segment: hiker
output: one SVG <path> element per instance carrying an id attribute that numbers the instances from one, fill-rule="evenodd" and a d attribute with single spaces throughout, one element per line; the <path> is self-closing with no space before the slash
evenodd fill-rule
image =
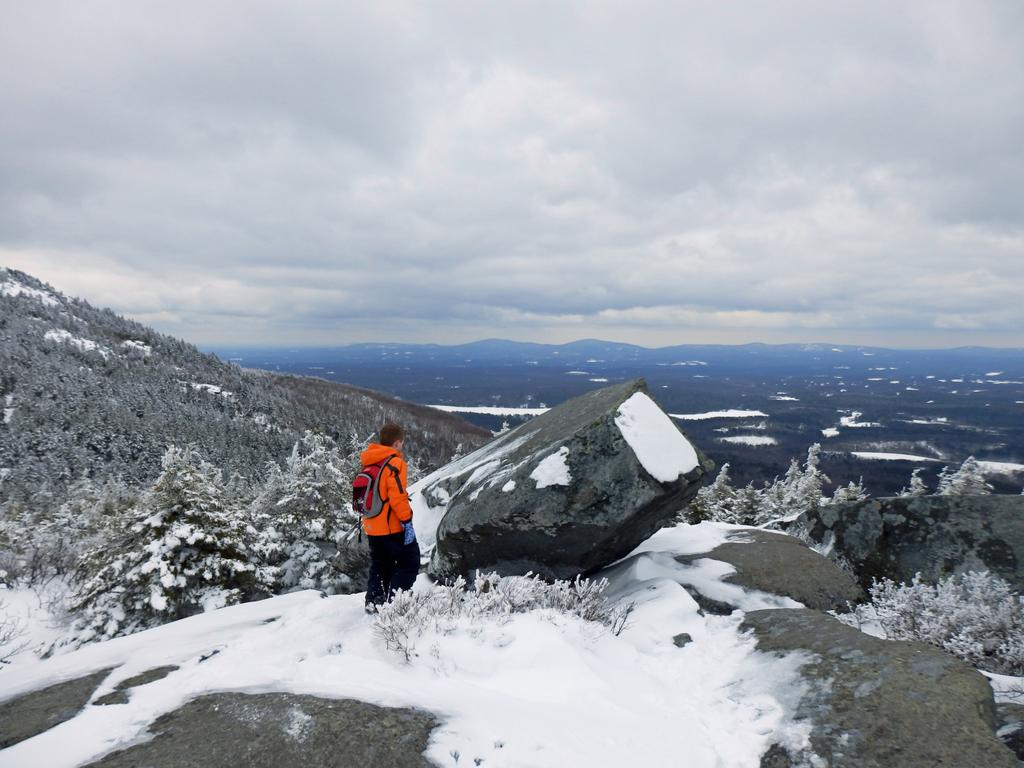
<path id="1" fill-rule="evenodd" d="M 411 589 L 419 570 L 420 552 L 412 525 L 412 510 L 407 491 L 407 466 L 402 456 L 404 432 L 400 425 L 389 423 L 380 428 L 379 443 L 371 443 L 361 455 L 362 470 L 353 485 L 353 503 L 363 516 L 362 524 L 369 541 L 370 563 L 366 599 L 366 610 L 371 612 L 393 597 L 396 590 Z"/>

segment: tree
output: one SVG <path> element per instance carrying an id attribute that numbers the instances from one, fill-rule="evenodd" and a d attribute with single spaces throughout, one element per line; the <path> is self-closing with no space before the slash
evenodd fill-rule
<path id="1" fill-rule="evenodd" d="M 204 461 L 194 449 L 169 447 L 162 460 L 162 472 L 150 490 L 128 514 L 130 523 L 121 541 L 93 550 L 83 562 L 83 581 L 73 601 L 73 610 L 79 614 L 76 624 L 76 642 L 104 639 L 129 633 L 268 593 L 273 570 L 252 561 L 250 541 L 254 531 L 245 527 L 236 511 L 224 508 L 221 471 Z"/>
<path id="2" fill-rule="evenodd" d="M 945 466 L 939 476 L 938 495 L 953 496 L 984 495 L 990 494 L 993 488 L 986 480 L 979 464 L 973 456 L 969 456 L 955 472 L 950 466 Z"/>
<path id="3" fill-rule="evenodd" d="M 852 481 L 847 485 L 837 487 L 833 495 L 830 503 L 833 504 L 858 501 L 868 498 L 868 494 L 863 484 L 863 480 L 861 477 L 856 483 Z"/>
<path id="4" fill-rule="evenodd" d="M 729 472 L 730 466 L 727 462 L 721 468 L 714 481 L 709 485 L 701 488 L 688 509 L 683 511 L 682 515 L 688 523 L 697 523 L 706 520 L 721 520 L 735 503 L 736 491 L 731 485 Z"/>
<path id="5" fill-rule="evenodd" d="M 910 480 L 909 486 L 902 489 L 898 495 L 902 497 L 910 497 L 923 496 L 928 494 L 928 488 L 920 476 L 922 469 L 917 467 L 912 473 Z"/>

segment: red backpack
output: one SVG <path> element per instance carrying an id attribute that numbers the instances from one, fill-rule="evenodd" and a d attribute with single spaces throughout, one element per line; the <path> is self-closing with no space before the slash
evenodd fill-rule
<path id="1" fill-rule="evenodd" d="M 389 464 L 393 455 L 381 462 L 363 467 L 353 480 L 352 489 L 352 502 L 354 510 L 360 513 L 363 519 L 370 519 L 376 517 L 383 511 L 386 501 L 382 496 L 384 470 L 386 466 L 394 474 L 400 493 L 404 493 L 399 470 Z"/>

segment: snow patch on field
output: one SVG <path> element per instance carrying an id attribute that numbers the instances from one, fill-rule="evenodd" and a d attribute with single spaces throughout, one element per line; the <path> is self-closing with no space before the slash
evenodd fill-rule
<path id="1" fill-rule="evenodd" d="M 45 340 L 57 343 L 65 343 L 78 349 L 85 352 L 95 352 L 101 355 L 105 359 L 109 357 L 111 353 L 110 350 L 96 342 L 91 340 L 75 336 L 66 330 L 60 329 L 51 329 L 44 334 Z"/>
<path id="2" fill-rule="evenodd" d="M 859 459 L 872 460 L 901 461 L 928 462 L 938 462 L 938 459 L 907 454 L 879 452 L 859 452 L 855 451 L 850 453 Z"/>
<path id="3" fill-rule="evenodd" d="M 977 462 L 983 474 L 1015 474 L 1024 472 L 1024 464 L 1008 462 L 988 461 L 979 461 Z"/>
<path id="4" fill-rule="evenodd" d="M 695 449 L 664 412 L 650 397 L 638 391 L 621 405 L 615 418 L 615 423 L 641 464 L 653 478 L 663 483 L 672 482 L 695 468 L 699 462 Z"/>
<path id="5" fill-rule="evenodd" d="M 746 445 L 751 446 L 758 446 L 777 445 L 777 439 L 768 436 L 746 435 L 737 435 L 719 438 L 720 441 L 729 443 Z"/>
<path id="6" fill-rule="evenodd" d="M 782 393 L 770 396 L 769 399 L 777 401 L 799 401 L 799 398 L 783 394 Z"/>
<path id="7" fill-rule="evenodd" d="M 494 768 L 558 766 L 686 765 L 690 768 L 756 766 L 772 742 L 798 749 L 808 745 L 808 728 L 793 721 L 797 701 L 805 689 L 797 671 L 806 658 L 795 654 L 781 658 L 756 652 L 754 638 L 738 631 L 742 612 L 729 617 L 704 616 L 682 584 L 700 584 L 702 591 L 743 600 L 748 609 L 793 603 L 720 583 L 729 566 L 704 559 L 685 567 L 674 556 L 704 552 L 725 540 L 734 527 L 703 525 L 664 529 L 602 574 L 609 579 L 609 597 L 636 602 L 630 624 L 619 637 L 574 617 L 543 610 L 425 634 L 410 662 L 384 647 L 363 607 L 363 595 L 327 597 L 307 591 L 214 611 L 4 672 L 5 698 L 116 665 L 95 695 L 102 696 L 123 679 L 155 667 L 174 663 L 181 668 L 160 680 L 132 689 L 129 705 L 91 706 L 60 726 L 0 752 L 0 768 L 35 765 L 57 768 L 80 765 L 144 737 L 149 723 L 196 697 L 213 691 L 255 693 L 279 691 L 333 698 L 354 698 L 383 706 L 414 707 L 437 714 L 442 723 L 433 733 L 425 756 L 438 765 L 477 764 Z M 684 649 L 673 646 L 672 637 L 684 631 L 694 639 Z M 285 724 L 301 739 L 306 721 L 298 718 Z M 414 590 L 432 588 L 422 576 Z"/>
<path id="8" fill-rule="evenodd" d="M 550 409 L 546 407 L 531 408 L 492 406 L 462 406 L 440 405 L 435 404 L 427 406 L 442 411 L 452 413 L 464 413 L 500 416 L 535 416 L 545 413 Z"/>
<path id="9" fill-rule="evenodd" d="M 829 427 L 821 430 L 822 435 L 827 438 L 839 436 L 840 430 L 835 427 Z"/>
<path id="10" fill-rule="evenodd" d="M 546 457 L 535 467 L 530 476 L 536 483 L 536 488 L 541 489 L 555 485 L 566 486 L 570 485 L 572 479 L 570 471 L 566 461 L 569 451 L 567 447 L 563 446 L 556 452 Z"/>
<path id="11" fill-rule="evenodd" d="M 840 417 L 840 426 L 848 428 L 862 428 L 881 427 L 882 425 L 877 422 L 862 422 L 857 420 L 864 414 L 858 411 L 852 411 L 847 415 Z"/>
<path id="12" fill-rule="evenodd" d="M 767 417 L 769 415 L 759 410 L 751 410 L 729 409 L 730 410 L 711 411 L 702 413 L 686 414 L 668 414 L 673 418 L 683 420 L 701 420 L 723 418 Z"/>

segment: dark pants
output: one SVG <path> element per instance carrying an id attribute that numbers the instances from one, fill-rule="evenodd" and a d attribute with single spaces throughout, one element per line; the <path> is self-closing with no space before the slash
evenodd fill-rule
<path id="1" fill-rule="evenodd" d="M 370 562 L 366 601 L 368 603 L 382 604 L 392 598 L 396 590 L 407 590 L 411 588 L 419 571 L 420 561 L 420 551 L 417 541 L 404 545 L 404 532 L 387 535 L 367 537 L 370 551 Z"/>

